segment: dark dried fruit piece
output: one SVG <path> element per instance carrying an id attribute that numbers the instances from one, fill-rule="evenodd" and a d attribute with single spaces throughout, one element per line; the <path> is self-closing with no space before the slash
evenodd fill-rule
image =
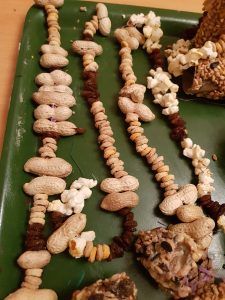
<path id="1" fill-rule="evenodd" d="M 164 240 L 161 244 L 161 246 L 164 250 L 168 252 L 172 252 L 173 250 L 172 246 L 167 242 L 165 241 Z"/>

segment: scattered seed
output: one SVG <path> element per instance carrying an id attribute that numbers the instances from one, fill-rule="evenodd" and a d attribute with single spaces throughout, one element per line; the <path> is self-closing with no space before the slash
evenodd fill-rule
<path id="1" fill-rule="evenodd" d="M 87 7 L 83 6 L 81 6 L 80 9 L 81 12 L 86 12 L 87 11 Z"/>
<path id="2" fill-rule="evenodd" d="M 216 154 L 213 154 L 212 156 L 212 160 L 214 161 L 218 161 L 216 160 L 218 159 Z"/>

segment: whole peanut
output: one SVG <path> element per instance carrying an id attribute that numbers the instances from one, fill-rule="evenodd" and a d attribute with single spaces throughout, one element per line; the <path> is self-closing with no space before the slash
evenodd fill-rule
<path id="1" fill-rule="evenodd" d="M 74 215 L 73 215 L 66 220 L 61 227 L 56 230 L 48 239 L 47 244 L 47 249 L 48 249 L 50 253 L 57 254 L 63 252 L 68 246 L 69 240 L 70 240 L 76 236 L 81 232 L 82 232 L 86 225 L 86 215 L 84 214 L 78 213 Z"/>
<path id="2" fill-rule="evenodd" d="M 113 178 L 107 178 L 102 181 L 100 186 L 101 190 L 107 193 L 120 192 L 130 191 L 134 191 L 138 189 L 139 185 L 139 184 L 138 180 L 135 177 L 128 175 L 119 179 Z"/>
<path id="3" fill-rule="evenodd" d="M 61 177 L 59 178 L 64 178 L 68 176 L 72 171 L 72 166 L 67 162 L 63 159 L 59 158 L 51 158 L 47 159 L 39 157 L 35 157 L 31 158 L 25 163 L 24 168 L 25 171 L 28 172 L 41 176 L 43 175 Z"/>
<path id="4" fill-rule="evenodd" d="M 139 202 L 139 198 L 137 194 L 131 191 L 126 191 L 128 192 L 118 193 L 112 193 L 105 196 L 101 203 L 101 208 L 108 211 L 117 211 L 125 207 L 132 207 L 130 208 L 137 206 Z"/>
<path id="5" fill-rule="evenodd" d="M 36 119 L 48 119 L 52 118 L 56 120 L 57 121 L 64 121 L 70 118 L 72 114 L 72 110 L 65 106 L 53 107 L 55 108 L 48 106 L 50 105 L 41 104 L 43 105 L 39 105 L 34 111 L 34 115 Z"/>
<path id="6" fill-rule="evenodd" d="M 182 223 L 174 225 L 170 225 L 168 229 L 176 233 L 185 233 L 190 236 L 194 239 L 197 240 L 201 239 L 206 236 L 212 233 L 213 230 L 215 226 L 215 222 L 210 218 L 206 217 L 202 217 L 190 223 Z"/>
<path id="7" fill-rule="evenodd" d="M 37 177 L 32 180 L 28 183 L 25 183 L 23 187 L 25 193 L 31 196 L 38 194 L 56 195 L 61 193 L 65 190 L 66 186 L 66 182 L 62 179 L 57 177 L 49 176 L 40 176 L 42 177 Z"/>

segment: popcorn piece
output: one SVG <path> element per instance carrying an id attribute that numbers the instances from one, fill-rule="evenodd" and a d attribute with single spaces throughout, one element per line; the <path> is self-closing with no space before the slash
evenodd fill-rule
<path id="1" fill-rule="evenodd" d="M 164 51 L 168 57 L 168 69 L 170 73 L 177 77 L 183 74 L 183 71 L 191 67 L 192 66 L 198 66 L 200 60 L 203 59 L 208 59 L 213 62 L 217 56 L 217 53 L 216 44 L 210 41 L 207 41 L 202 48 L 193 48 L 189 50 L 189 49 L 191 45 L 190 41 L 184 41 L 182 38 L 172 45 L 172 49 L 168 49 Z"/>
<path id="2" fill-rule="evenodd" d="M 182 147 L 185 148 L 192 148 L 193 144 L 193 141 L 189 138 L 184 139 L 181 143 Z"/>
<path id="3" fill-rule="evenodd" d="M 140 14 L 132 14 L 128 22 L 128 25 L 132 25 L 139 28 L 142 27 L 146 20 L 146 18 L 144 14 L 142 13 Z"/>
<path id="4" fill-rule="evenodd" d="M 50 211 L 57 211 L 67 215 L 71 215 L 73 213 L 79 213 L 83 210 L 84 206 L 84 200 L 85 200 L 91 197 L 92 193 L 91 188 L 92 188 L 97 185 L 97 181 L 92 179 L 80 178 L 79 179 L 74 181 L 71 186 L 69 190 L 64 190 L 64 191 L 61 195 L 61 201 L 59 200 L 55 200 L 50 203 L 47 210 Z"/>
<path id="5" fill-rule="evenodd" d="M 89 179 L 80 177 L 80 178 L 77 179 L 79 180 L 75 180 L 72 184 L 70 188 L 71 189 L 79 189 L 83 186 L 85 186 L 89 188 L 92 188 L 96 186 L 97 184 L 97 180 Z"/>
<path id="6" fill-rule="evenodd" d="M 203 197 L 202 196 L 210 194 L 215 190 L 214 187 L 209 184 L 205 184 L 199 183 L 197 186 L 198 193 L 199 197 Z"/>
<path id="7" fill-rule="evenodd" d="M 47 211 L 56 211 L 68 216 L 72 214 L 73 212 L 74 211 L 70 208 L 66 206 L 68 205 L 63 204 L 60 200 L 55 200 L 51 202 L 50 201 L 47 209 Z"/>
<path id="8" fill-rule="evenodd" d="M 86 232 L 82 232 L 80 236 L 74 238 L 69 241 L 69 252 L 73 257 L 78 258 L 82 257 L 84 254 L 84 250 L 86 246 L 87 242 L 91 242 L 95 239 L 95 235 L 96 236 L 94 231 L 90 231 Z"/>

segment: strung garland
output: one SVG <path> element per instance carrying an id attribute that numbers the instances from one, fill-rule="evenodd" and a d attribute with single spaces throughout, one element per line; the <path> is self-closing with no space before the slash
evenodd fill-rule
<path id="1" fill-rule="evenodd" d="M 194 168 L 194 172 L 198 179 L 198 184 L 197 184 L 199 203 L 206 213 L 208 215 L 217 222 L 217 225 L 225 232 L 225 204 L 221 204 L 217 201 L 212 200 L 211 193 L 215 190 L 213 186 L 214 180 L 212 177 L 212 173 L 209 168 L 210 160 L 205 157 L 205 151 L 198 145 L 193 143 L 193 142 L 188 136 L 188 132 L 185 126 L 185 122 L 180 115 L 179 110 L 179 101 L 177 97 L 178 85 L 174 85 L 174 89 L 173 91 L 168 87 L 166 91 L 163 82 L 167 81 L 172 86 L 171 75 L 163 70 L 163 57 L 159 50 L 157 56 L 153 55 L 151 56 L 155 68 L 150 70 L 150 77 L 147 78 L 148 83 L 148 87 L 152 92 L 154 98 L 153 102 L 160 105 L 163 109 L 162 113 L 167 116 L 171 129 L 170 137 L 180 145 L 184 156 L 192 160 L 192 165 Z M 217 43 L 209 42 L 205 43 L 202 48 L 186 50 L 186 57 L 188 57 L 190 62 L 198 63 L 194 59 L 197 55 L 199 63 L 203 63 L 206 60 L 213 64 L 214 60 L 220 53 L 218 46 L 219 40 Z M 184 47 L 184 42 L 180 40 L 172 46 L 173 50 L 166 50 L 166 54 L 169 54 L 168 58 L 169 66 L 173 60 L 171 57 L 175 55 L 175 51 L 179 52 L 182 47 Z M 189 42 L 186 40 L 185 45 Z M 165 113 L 166 110 L 170 113 Z"/>
<path id="2" fill-rule="evenodd" d="M 97 75 L 98 65 L 95 60 L 95 56 L 101 55 L 103 50 L 101 46 L 92 41 L 97 30 L 101 31 L 101 34 L 106 36 L 110 34 L 111 23 L 108 17 L 108 12 L 106 6 L 100 3 L 96 5 L 97 16 L 93 16 L 92 20 L 85 23 L 85 28 L 83 32 L 83 40 L 78 40 L 73 43 L 73 48 L 74 52 L 82 56 L 84 70 L 83 74 L 84 82 L 84 86 L 83 95 L 90 107 L 90 111 L 94 118 L 95 126 L 99 132 L 98 141 L 100 149 L 103 151 L 107 166 L 109 166 L 111 173 L 114 178 L 108 178 L 103 180 L 100 187 L 102 191 L 108 193 L 102 201 L 101 206 L 104 210 L 118 213 L 123 219 L 123 231 L 121 235 L 113 238 L 113 242 L 109 245 L 110 249 L 110 253 L 109 260 L 123 256 L 124 251 L 128 251 L 130 248 L 133 241 L 133 234 L 136 229 L 137 223 L 134 219 L 134 215 L 131 211 L 131 208 L 135 207 L 138 203 L 139 199 L 137 195 L 134 191 L 138 189 L 139 184 L 137 179 L 135 177 L 128 175 L 124 168 L 124 162 L 119 158 L 120 154 L 114 144 L 115 142 L 114 135 L 103 104 L 100 98 L 97 85 Z M 96 250 L 94 250 L 93 258 L 95 256 Z M 98 248 L 98 245 L 93 248 L 94 249 Z"/>
<path id="3" fill-rule="evenodd" d="M 121 89 L 119 98 L 118 105 L 121 110 L 126 116 L 125 122 L 129 124 L 127 131 L 130 135 L 130 139 L 135 143 L 136 150 L 140 155 L 146 159 L 148 164 L 155 175 L 156 180 L 164 191 L 164 198 L 159 207 L 162 212 L 167 215 L 176 215 L 182 223 L 168 226 L 168 230 L 163 228 L 157 228 L 150 231 L 143 231 L 139 233 L 138 238 L 135 244 L 135 250 L 138 255 L 138 259 L 162 288 L 167 290 L 176 298 L 182 298 L 195 295 L 198 290 L 202 290 L 203 282 L 209 284 L 214 283 L 214 277 L 212 271 L 211 261 L 207 256 L 207 251 L 212 239 L 212 234 L 215 224 L 213 220 L 204 216 L 202 209 L 195 205 L 201 185 L 195 186 L 191 184 L 186 185 L 180 188 L 175 183 L 174 175 L 169 173 L 169 166 L 165 164 L 163 156 L 159 156 L 155 148 L 149 146 L 148 139 L 144 134 L 144 130 L 141 126 L 141 121 L 151 121 L 155 118 L 151 111 L 143 103 L 145 90 L 145 86 L 135 83 L 137 79 L 132 69 L 133 63 L 131 52 L 137 49 L 141 44 L 153 60 L 156 67 L 163 64 L 163 60 L 159 50 L 161 46 L 159 41 L 163 33 L 160 27 L 160 18 L 155 16 L 154 12 L 150 12 L 146 17 L 142 14 L 136 15 L 132 15 L 127 24 L 127 26 L 116 30 L 114 34 L 121 46 L 119 54 L 121 58 L 120 70 L 125 83 L 124 87 Z M 155 77 L 152 80 L 152 84 L 158 94 L 162 90 L 166 96 L 162 101 L 164 109 L 163 113 L 167 115 L 176 114 L 177 117 L 173 119 L 173 130 L 172 135 L 174 139 L 179 140 L 187 139 L 187 133 L 182 120 L 177 113 L 179 109 L 177 100 L 174 100 L 172 96 L 177 92 L 178 87 L 170 81 L 170 77 L 166 76 L 160 78 L 159 74 L 154 73 Z M 184 259 L 181 249 L 189 249 L 185 255 L 184 264 L 180 263 Z M 176 266 L 174 269 L 174 261 L 176 257 Z M 168 91 L 172 92 L 170 96 L 166 93 Z"/>
<path id="4" fill-rule="evenodd" d="M 71 107 L 76 104 L 72 89 L 68 86 L 73 82 L 71 76 L 59 69 L 68 65 L 67 52 L 61 47 L 60 28 L 58 21 L 58 11 L 55 7 L 59 7 L 63 4 L 63 0 L 53 0 L 47 1 L 38 0 L 34 2 L 45 9 L 48 28 L 48 44 L 41 46 L 41 54 L 40 65 L 45 68 L 51 71 L 39 74 L 35 79 L 36 83 L 39 87 L 38 91 L 33 94 L 33 100 L 38 106 L 34 112 L 35 121 L 32 129 L 41 136 L 42 144 L 38 151 L 40 156 L 31 158 L 24 164 L 24 170 L 37 176 L 28 183 L 25 183 L 23 187 L 25 193 L 33 197 L 33 203 L 30 214 L 25 244 L 26 251 L 18 258 L 17 263 L 25 272 L 25 276 L 20 289 L 19 289 L 4 299 L 33 299 L 58 300 L 56 293 L 52 290 L 44 289 L 38 289 L 42 283 L 42 278 L 43 268 L 51 261 L 51 254 L 55 254 L 63 252 L 68 246 L 68 242 L 75 236 L 79 235 L 85 227 L 86 223 L 86 215 L 79 213 L 82 211 L 85 199 L 89 198 L 91 194 L 90 188 L 94 187 L 97 183 L 95 181 L 81 178 L 73 183 L 70 190 L 65 190 L 66 186 L 65 178 L 72 172 L 72 166 L 62 158 L 56 157 L 57 146 L 57 142 L 60 137 L 84 133 L 83 129 L 70 122 L 66 121 L 72 114 Z M 46 211 L 50 211 L 52 216 L 53 225 L 56 230 L 50 236 L 47 241 L 43 235 Z M 47 197 L 59 194 L 64 200 L 64 204 L 59 200 L 49 201 Z M 83 238 L 87 241 L 92 239 L 93 232 L 83 232 Z M 79 204 L 73 194 L 79 194 Z"/>
<path id="5" fill-rule="evenodd" d="M 203 249 L 207 249 L 210 244 L 212 236 L 212 231 L 215 225 L 212 219 L 205 217 L 202 211 L 198 206 L 194 205 L 198 197 L 197 190 L 195 186 L 191 184 L 186 185 L 180 188 L 174 183 L 175 178 L 174 175 L 169 173 L 169 166 L 164 163 L 164 156 L 159 156 L 156 149 L 149 146 L 148 139 L 144 134 L 144 130 L 141 126 L 141 121 L 152 121 L 155 117 L 147 106 L 142 103 L 144 99 L 144 95 L 146 87 L 136 83 L 136 79 L 132 67 L 133 63 L 131 51 L 136 49 L 142 44 L 148 53 L 155 57 L 155 64 L 163 63 L 158 49 L 161 47 L 159 40 L 163 33 L 160 27 L 160 19 L 151 11 L 146 17 L 142 14 L 138 15 L 132 15 L 128 22 L 128 26 L 115 31 L 115 36 L 121 45 L 121 49 L 119 53 L 121 57 L 120 71 L 125 82 L 125 86 L 121 89 L 118 104 L 120 109 L 126 116 L 125 120 L 130 126 L 126 129 L 130 135 L 130 139 L 135 143 L 136 150 L 141 156 L 145 158 L 155 175 L 156 180 L 164 191 L 164 198 L 159 207 L 162 212 L 167 215 L 176 215 L 184 224 L 179 224 L 170 226 L 170 230 L 174 230 L 176 232 L 182 228 L 183 232 L 188 231 L 188 222 L 194 222 L 200 233 L 196 235 L 194 231 L 191 235 L 194 239 Z M 177 86 L 164 76 L 162 83 L 163 87 L 168 89 L 168 85 L 173 94 L 177 91 Z M 174 130 L 173 134 L 176 139 L 186 133 L 184 130 L 179 131 Z M 169 114 L 172 107 L 164 108 L 164 113 Z M 184 125 L 179 120 L 176 120 L 180 127 Z M 143 28 L 143 34 L 136 28 Z M 171 110 L 177 110 L 174 104 Z"/>

